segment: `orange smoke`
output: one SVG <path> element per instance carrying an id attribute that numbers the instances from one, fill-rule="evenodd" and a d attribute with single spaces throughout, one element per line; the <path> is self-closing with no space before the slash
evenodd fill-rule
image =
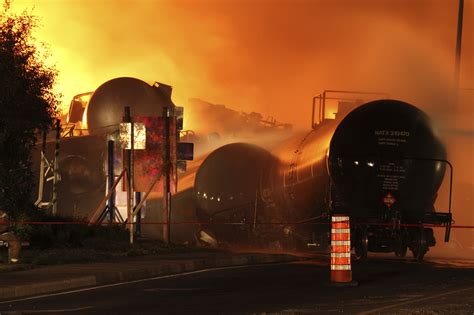
<path id="1" fill-rule="evenodd" d="M 346 0 L 332 1 L 289 0 L 257 1 L 240 0 L 230 1 L 177 1 L 173 2 L 129 1 L 79 1 L 15 0 L 12 6 L 17 10 L 34 7 L 33 12 L 41 18 L 43 26 L 37 34 L 38 39 L 49 44 L 56 64 L 60 72 L 58 91 L 64 93 L 65 108 L 74 94 L 96 89 L 101 83 L 118 76 L 134 76 L 151 83 L 156 80 L 174 85 L 174 102 L 185 106 L 190 97 L 199 97 L 214 103 L 225 104 L 238 110 L 256 111 L 308 128 L 311 98 L 324 89 L 377 90 L 390 93 L 393 97 L 415 102 L 424 106 L 444 95 L 453 73 L 457 10 L 456 1 L 381 1 L 377 0 L 353 1 Z M 473 77 L 472 72 L 473 30 L 473 1 L 466 1 L 462 68 L 463 86 L 472 86 Z"/>
<path id="2" fill-rule="evenodd" d="M 187 106 L 189 98 L 198 97 L 212 103 L 223 104 L 238 111 L 259 112 L 306 129 L 311 125 L 311 98 L 325 89 L 379 91 L 419 106 L 431 115 L 446 138 L 459 137 L 448 146 L 449 154 L 456 166 L 455 188 L 461 185 L 456 202 L 471 213 L 472 202 L 474 108 L 472 99 L 457 107 L 453 99 L 453 81 L 457 19 L 457 1 L 434 0 L 402 1 L 380 0 L 318 0 L 288 0 L 256 1 L 246 0 L 214 1 L 103 1 L 83 0 L 79 1 L 15 0 L 12 7 L 17 11 L 34 7 L 33 13 L 41 18 L 43 27 L 37 32 L 37 38 L 51 46 L 52 58 L 60 73 L 57 89 L 64 94 L 64 110 L 69 106 L 69 100 L 76 94 L 93 90 L 109 79 L 121 76 L 133 76 L 148 82 L 160 81 L 174 86 L 173 97 L 176 104 Z M 460 87 L 472 88 L 474 84 L 473 64 L 474 40 L 474 1 L 465 1 Z M 186 128 L 193 128 L 189 121 L 185 114 Z M 455 147 L 452 143 L 461 143 L 463 147 Z M 462 216 L 474 222 L 473 216 Z"/>

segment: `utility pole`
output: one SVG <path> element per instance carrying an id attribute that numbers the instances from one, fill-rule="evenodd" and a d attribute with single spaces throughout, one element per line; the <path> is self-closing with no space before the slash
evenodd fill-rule
<path id="1" fill-rule="evenodd" d="M 163 107 L 164 129 L 164 150 L 163 173 L 164 177 L 163 202 L 164 217 L 166 221 L 166 225 L 164 228 L 164 239 L 166 244 L 171 244 L 171 179 L 171 173 L 170 168 L 171 170 L 170 133 L 170 115 L 171 115 L 169 107 Z"/>
<path id="2" fill-rule="evenodd" d="M 113 189 L 115 180 L 114 167 L 115 158 L 114 155 L 114 141 L 109 139 L 108 144 L 108 164 L 107 162 L 108 170 L 108 187 L 109 191 Z M 115 192 L 112 192 L 112 193 L 108 201 L 109 219 L 109 225 L 112 225 L 114 221 L 115 215 Z"/>
<path id="3" fill-rule="evenodd" d="M 139 210 L 135 218 L 136 222 L 135 227 L 135 235 L 138 237 L 142 236 L 141 235 L 141 210 Z M 141 202 L 142 197 L 142 193 L 140 192 L 135 192 L 135 205 L 133 208 L 133 212 Z"/>
<path id="4" fill-rule="evenodd" d="M 57 209 L 57 202 L 58 196 L 57 192 L 58 188 L 58 184 L 60 180 L 59 169 L 59 157 L 61 129 L 60 120 L 58 119 L 57 118 L 55 127 L 56 131 L 55 146 L 55 155 L 53 163 L 53 175 L 54 173 L 53 182 L 52 205 L 52 213 L 54 216 L 57 215 L 58 210 Z"/>
<path id="5" fill-rule="evenodd" d="M 464 1 L 464 0 L 459 0 L 458 15 L 457 37 L 456 46 L 455 72 L 455 85 L 456 93 L 457 95 L 459 89 L 460 73 L 461 52 L 462 38 L 463 15 Z"/>
<path id="6" fill-rule="evenodd" d="M 124 117 L 123 121 L 126 123 L 130 123 L 130 149 L 124 150 L 126 151 L 127 179 L 127 209 L 130 238 L 130 244 L 133 244 L 134 235 L 132 211 L 133 205 L 133 184 L 134 186 L 133 177 L 133 161 L 134 139 L 134 127 L 131 116 L 130 111 L 130 107 L 126 106 L 124 109 Z"/>

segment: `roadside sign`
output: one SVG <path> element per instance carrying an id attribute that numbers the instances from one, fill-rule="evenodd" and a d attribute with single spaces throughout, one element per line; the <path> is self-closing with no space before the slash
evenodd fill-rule
<path id="1" fill-rule="evenodd" d="M 146 147 L 146 128 L 144 122 L 136 122 L 133 124 L 134 128 L 134 150 L 144 150 Z M 120 123 L 119 129 L 120 135 L 120 143 L 122 144 L 122 148 L 127 150 L 131 150 L 131 122 L 126 122 L 124 123 Z"/>
<path id="2" fill-rule="evenodd" d="M 178 143 L 177 152 L 177 160 L 187 161 L 189 160 L 193 160 L 194 144 L 192 143 L 184 142 L 180 142 Z"/>

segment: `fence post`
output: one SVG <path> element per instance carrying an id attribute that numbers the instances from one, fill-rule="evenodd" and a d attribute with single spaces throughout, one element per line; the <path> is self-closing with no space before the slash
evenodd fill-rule
<path id="1" fill-rule="evenodd" d="M 136 215 L 136 219 L 135 234 L 137 236 L 141 236 L 141 210 L 140 208 Z M 141 202 L 141 192 L 135 192 L 135 205 L 134 210 Z"/>
<path id="2" fill-rule="evenodd" d="M 58 210 L 57 206 L 58 196 L 57 192 L 58 188 L 58 184 L 60 180 L 59 167 L 59 157 L 61 129 L 60 120 L 58 119 L 57 118 L 55 127 L 56 127 L 55 149 L 53 165 L 53 180 L 52 205 L 52 213 L 53 215 L 57 215 Z"/>
<path id="3" fill-rule="evenodd" d="M 164 227 L 164 238 L 166 245 L 171 243 L 171 183 L 170 173 L 171 163 L 170 140 L 170 107 L 163 107 L 164 131 L 163 135 L 164 139 L 164 157 L 163 166 L 164 170 L 163 172 L 164 176 L 163 199 L 163 204 L 164 216 L 166 223 Z"/>
<path id="4" fill-rule="evenodd" d="M 133 179 L 133 161 L 134 139 L 134 128 L 132 120 L 129 106 L 124 107 L 124 117 L 123 122 L 130 123 L 130 149 L 126 149 L 127 171 L 127 211 L 129 228 L 130 238 L 130 244 L 133 244 L 134 233 L 133 230 L 133 218 L 132 214 L 133 202 L 133 184 L 134 186 Z"/>
<path id="5" fill-rule="evenodd" d="M 114 170 L 114 141 L 109 139 L 108 144 L 108 187 L 109 191 L 113 188 L 115 179 Z M 115 191 L 113 191 L 108 201 L 109 217 L 109 225 L 113 224 L 115 217 Z"/>

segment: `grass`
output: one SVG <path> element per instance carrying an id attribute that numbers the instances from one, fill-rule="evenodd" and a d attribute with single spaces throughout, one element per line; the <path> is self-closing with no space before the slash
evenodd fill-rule
<path id="1" fill-rule="evenodd" d="M 0 272 L 31 268 L 41 265 L 51 265 L 75 263 L 85 263 L 107 261 L 113 260 L 120 257 L 126 257 L 170 254 L 179 253 L 208 252 L 212 249 L 181 245 L 168 245 L 160 241 L 142 240 L 133 244 L 129 244 L 128 233 L 126 230 L 118 227 L 110 227 L 92 226 L 88 227 L 80 226 L 42 226 L 31 233 L 32 236 L 30 240 L 31 246 L 22 249 L 20 256 L 20 264 L 16 265 L 8 265 L 8 253 L 6 249 L 0 249 Z"/>
<path id="2" fill-rule="evenodd" d="M 0 273 L 10 272 L 14 271 L 18 271 L 32 269 L 36 266 L 29 264 L 22 264 L 24 263 L 16 264 L 12 264 L 0 263 Z"/>
<path id="3" fill-rule="evenodd" d="M 149 241 L 137 243 L 131 245 L 126 242 L 120 241 L 95 240 L 89 239 L 83 247 L 79 248 L 49 248 L 45 249 L 31 248 L 27 248 L 23 249 L 20 255 L 20 261 L 21 265 L 30 265 L 30 268 L 36 265 L 51 265 L 75 263 L 87 263 L 113 260 L 120 257 L 128 257 L 152 255 L 159 255 L 181 253 L 208 252 L 212 249 L 177 245 L 167 245 L 157 241 Z M 8 254 L 6 250 L 2 250 L 0 257 L 0 272 L 18 270 L 14 265 L 7 265 Z M 23 266 L 19 269 L 29 269 Z"/>

